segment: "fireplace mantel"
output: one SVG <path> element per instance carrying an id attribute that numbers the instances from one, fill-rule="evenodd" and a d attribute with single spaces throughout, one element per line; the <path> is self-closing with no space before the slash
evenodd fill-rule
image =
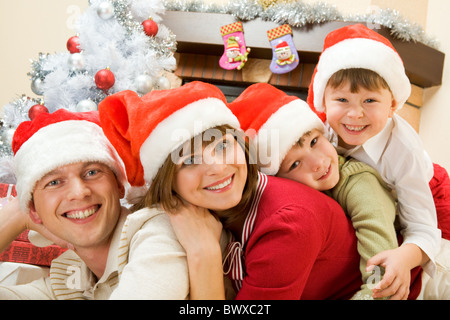
<path id="1" fill-rule="evenodd" d="M 224 46 L 220 32 L 220 27 L 235 22 L 235 18 L 231 15 L 215 13 L 183 12 L 179 11 L 167 11 L 163 22 L 177 37 L 177 52 L 182 53 L 218 56 L 222 55 L 224 51 Z M 445 55 L 441 52 L 422 43 L 406 42 L 393 38 L 387 28 L 373 29 L 390 40 L 404 61 L 407 74 L 412 84 L 425 88 L 441 85 Z M 354 24 L 353 22 L 344 22 L 336 21 L 310 25 L 300 28 L 293 28 L 293 39 L 302 62 L 316 64 L 322 50 L 325 37 L 331 31 L 347 25 Z M 279 26 L 275 23 L 258 18 L 250 21 L 243 21 L 244 32 L 246 45 L 252 49 L 249 58 L 256 59 L 272 59 L 272 49 L 268 40 L 266 31 Z"/>

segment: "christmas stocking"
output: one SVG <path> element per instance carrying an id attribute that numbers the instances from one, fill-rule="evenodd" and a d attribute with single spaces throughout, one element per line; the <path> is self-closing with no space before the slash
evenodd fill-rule
<path id="1" fill-rule="evenodd" d="M 293 42 L 292 34 L 292 30 L 290 26 L 286 24 L 273 29 L 267 31 L 268 38 L 272 48 L 273 55 L 272 60 L 270 66 L 271 73 L 280 74 L 289 72 L 293 70 L 298 66 L 299 62 L 299 57 L 296 49 Z"/>
<path id="2" fill-rule="evenodd" d="M 243 68 L 248 59 L 248 55 L 251 49 L 246 47 L 243 31 L 243 27 L 241 22 L 238 22 L 223 26 L 220 29 L 220 30 L 224 43 L 225 49 L 224 53 L 219 61 L 219 65 L 224 69 L 228 70 L 235 69 L 239 70 Z"/>

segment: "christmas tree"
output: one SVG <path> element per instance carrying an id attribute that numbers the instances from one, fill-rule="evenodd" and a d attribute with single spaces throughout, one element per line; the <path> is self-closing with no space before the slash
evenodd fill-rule
<path id="1" fill-rule="evenodd" d="M 29 73 L 32 91 L 41 98 L 30 98 L 24 95 L 3 107 L 2 124 L 0 131 L 0 183 L 14 183 L 14 178 L 10 169 L 10 160 L 12 156 L 11 143 L 15 129 L 20 123 L 31 119 L 41 112 L 53 112 L 61 108 L 73 111 L 83 111 L 96 110 L 98 103 L 108 95 L 123 90 L 134 90 L 142 95 L 154 89 L 166 89 L 170 87 L 170 82 L 162 73 L 175 69 L 174 54 L 176 50 L 175 35 L 161 23 L 165 8 L 162 0 L 90 0 L 88 9 L 79 17 L 75 27 L 76 34 L 68 39 L 66 52 L 51 54 L 39 53 L 38 59 L 32 61 L 31 69 Z"/>

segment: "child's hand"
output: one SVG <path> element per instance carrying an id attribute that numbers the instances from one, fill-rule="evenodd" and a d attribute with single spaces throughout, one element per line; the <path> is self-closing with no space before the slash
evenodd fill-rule
<path id="1" fill-rule="evenodd" d="M 409 261 L 411 261 L 410 252 L 402 247 L 381 252 L 368 260 L 366 271 L 369 272 L 376 266 L 381 266 L 385 268 L 385 273 L 381 281 L 377 284 L 373 290 L 373 298 L 381 298 L 390 297 L 391 300 L 405 300 L 408 298 L 410 285 L 410 271 L 411 269 Z"/>

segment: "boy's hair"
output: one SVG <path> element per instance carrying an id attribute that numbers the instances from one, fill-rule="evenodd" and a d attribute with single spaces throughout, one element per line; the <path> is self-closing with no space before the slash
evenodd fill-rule
<path id="1" fill-rule="evenodd" d="M 305 138 L 311 135 L 312 131 L 308 131 L 304 133 L 296 143 L 296 145 L 302 148 L 304 147 Z"/>
<path id="2" fill-rule="evenodd" d="M 356 24 L 343 27 L 329 33 L 326 37 L 324 43 L 323 51 L 315 68 L 311 81 L 307 100 L 310 106 L 320 113 L 325 112 L 324 99 L 325 89 L 329 80 L 332 75 L 341 70 L 355 68 L 367 69 L 375 72 L 382 77 L 389 86 L 391 92 L 396 104 L 398 111 L 402 107 L 409 97 L 411 93 L 411 84 L 406 74 L 404 65 L 400 56 L 390 41 L 375 31 L 361 24 Z"/>
<path id="3" fill-rule="evenodd" d="M 342 69 L 333 74 L 328 81 L 327 85 L 334 89 L 339 88 L 346 83 L 350 83 L 350 89 L 351 93 L 355 93 L 359 92 L 360 88 L 363 88 L 370 91 L 377 91 L 381 89 L 387 89 L 392 93 L 390 88 L 386 81 L 377 73 L 371 70 L 360 68 L 351 68 L 349 69 Z"/>

